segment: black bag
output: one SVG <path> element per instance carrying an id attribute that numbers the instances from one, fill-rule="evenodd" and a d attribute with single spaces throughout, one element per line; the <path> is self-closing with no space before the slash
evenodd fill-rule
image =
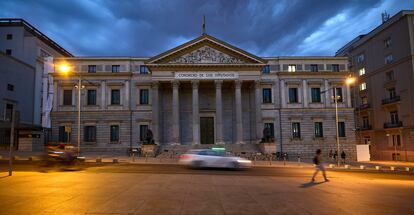
<path id="1" fill-rule="evenodd" d="M 319 160 L 317 156 L 316 155 L 313 159 L 313 163 L 316 165 L 320 164 L 319 163 Z"/>

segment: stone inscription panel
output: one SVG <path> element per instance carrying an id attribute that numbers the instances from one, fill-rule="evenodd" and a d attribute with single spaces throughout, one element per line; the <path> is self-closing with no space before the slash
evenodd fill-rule
<path id="1" fill-rule="evenodd" d="M 239 74 L 235 72 L 176 72 L 175 75 L 175 79 L 190 79 L 188 80 L 197 79 L 201 79 L 205 80 L 212 79 L 237 79 L 239 78 Z"/>

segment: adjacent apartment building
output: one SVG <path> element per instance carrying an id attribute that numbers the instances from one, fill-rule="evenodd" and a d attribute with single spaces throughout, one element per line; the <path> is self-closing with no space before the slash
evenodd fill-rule
<path id="1" fill-rule="evenodd" d="M 372 158 L 378 160 L 399 160 L 414 161 L 414 46 L 414 11 L 401 11 L 390 18 L 384 19 L 382 24 L 367 34 L 358 37 L 337 51 L 336 55 L 348 57 L 351 71 L 358 77 L 358 87 L 353 91 L 357 120 L 357 144 L 370 144 Z"/>
<path id="2" fill-rule="evenodd" d="M 148 130 L 152 131 L 155 143 L 164 148 L 179 147 L 209 147 L 220 145 L 236 150 L 252 150 L 262 140 L 264 127 L 269 129 L 272 142 L 276 143 L 275 152 L 285 152 L 293 157 L 312 158 L 316 149 L 322 148 L 326 157 L 331 149 L 334 153 L 337 147 L 336 138 L 336 126 L 338 126 L 340 150 L 344 150 L 351 159 L 355 159 L 354 111 L 352 107 L 350 87 L 345 84 L 345 80 L 350 74 L 346 57 L 259 57 L 231 45 L 206 33 L 197 38 L 156 56 L 146 58 L 124 57 L 73 57 L 55 58 L 53 109 L 51 114 L 53 137 L 60 142 L 77 143 L 79 95 L 78 89 L 82 89 L 80 95 L 81 125 L 80 129 L 81 151 L 124 152 L 145 143 Z M 334 93 L 337 97 L 339 118 L 336 124 Z M 64 73 L 58 70 L 62 64 L 71 71 Z M 77 86 L 80 77 L 83 86 Z"/>
<path id="3" fill-rule="evenodd" d="M 10 122 L 13 110 L 15 110 L 17 120 L 14 147 L 19 150 L 39 150 L 43 147 L 44 130 L 42 123 L 42 82 L 44 67 L 44 57 L 68 57 L 72 56 L 69 52 L 64 49 L 27 22 L 21 19 L 0 19 L 0 122 L 0 149 L 8 148 L 10 140 Z"/>

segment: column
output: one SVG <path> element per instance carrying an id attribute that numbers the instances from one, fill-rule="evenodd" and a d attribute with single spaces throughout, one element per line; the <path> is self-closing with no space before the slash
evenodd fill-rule
<path id="1" fill-rule="evenodd" d="M 53 86 L 53 107 L 52 111 L 58 111 L 59 102 L 58 98 L 59 99 L 58 95 L 59 91 L 58 86 L 58 82 L 56 81 L 54 81 Z"/>
<path id="2" fill-rule="evenodd" d="M 216 143 L 219 144 L 224 144 L 223 135 L 223 122 L 222 115 L 223 117 L 222 100 L 222 87 L 223 81 L 221 80 L 217 80 L 215 81 L 216 91 Z"/>
<path id="3" fill-rule="evenodd" d="M 254 84 L 255 88 L 255 106 L 256 130 L 256 138 L 260 143 L 260 141 L 263 136 L 263 130 L 262 115 L 261 108 L 262 100 L 262 96 L 260 82 L 259 80 L 256 80 Z"/>
<path id="4" fill-rule="evenodd" d="M 106 108 L 106 81 L 101 81 L 101 108 L 102 110 Z"/>
<path id="5" fill-rule="evenodd" d="M 130 109 L 129 104 L 129 94 L 130 82 L 131 81 L 127 80 L 125 82 L 125 87 L 124 92 L 125 94 L 124 98 L 125 98 L 123 102 L 124 102 L 123 106 L 125 107 L 123 108 L 129 110 Z"/>
<path id="6" fill-rule="evenodd" d="M 286 107 L 286 92 L 285 88 L 286 90 L 285 80 L 282 79 L 280 82 L 281 99 L 281 106 L 282 108 Z"/>
<path id="7" fill-rule="evenodd" d="M 327 79 L 324 80 L 324 86 L 325 84 L 324 89 L 325 87 L 324 91 L 327 91 L 323 94 L 325 94 L 325 108 L 328 107 L 332 106 L 330 104 L 330 99 L 329 94 L 330 96 L 330 90 L 328 90 L 329 88 L 329 84 Z"/>
<path id="8" fill-rule="evenodd" d="M 179 128 L 180 124 L 179 117 L 179 82 L 177 81 L 172 81 L 173 94 L 172 97 L 173 97 L 172 102 L 172 140 L 173 144 L 179 144 L 179 139 L 180 137 L 179 132 L 180 132 Z"/>
<path id="9" fill-rule="evenodd" d="M 308 94 L 307 96 L 308 88 L 307 81 L 305 80 L 301 81 L 304 83 L 302 83 L 303 91 L 303 107 L 307 108 L 308 106 Z"/>
<path id="10" fill-rule="evenodd" d="M 235 83 L 235 97 L 236 115 L 236 143 L 238 144 L 243 143 L 243 138 L 242 111 L 241 91 L 241 89 L 242 81 L 238 80 L 236 80 Z"/>
<path id="11" fill-rule="evenodd" d="M 347 101 L 347 104 L 349 108 L 353 106 L 352 105 L 351 92 L 350 85 L 347 84 L 346 86 L 347 94 L 347 99 L 346 97 Z"/>
<path id="12" fill-rule="evenodd" d="M 151 97 L 152 105 L 152 124 L 151 128 L 153 133 L 153 137 L 155 144 L 159 144 L 159 81 L 158 83 L 157 81 L 152 83 Z"/>
<path id="13" fill-rule="evenodd" d="M 192 118 L 193 138 L 193 144 L 200 144 L 200 126 L 199 107 L 199 92 L 198 94 L 199 81 L 197 80 L 191 82 L 192 84 Z"/>

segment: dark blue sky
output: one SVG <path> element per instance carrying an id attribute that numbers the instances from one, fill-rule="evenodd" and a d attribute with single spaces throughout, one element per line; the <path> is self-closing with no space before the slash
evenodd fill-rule
<path id="1" fill-rule="evenodd" d="M 414 1 L 410 0 L 281 0 L 274 1 L 266 0 L 257 1 L 237 0 L 157 0 L 128 1 L 124 0 L 25 0 L 0 0 L 0 17 L 7 18 L 23 18 L 73 54 L 81 56 L 141 56 L 148 57 L 158 54 L 201 35 L 202 15 L 206 16 L 207 33 L 259 56 L 324 55 L 334 55 L 335 51 L 357 36 L 368 32 L 381 23 L 381 13 L 385 10 L 392 15 L 401 10 L 414 9 Z"/>

